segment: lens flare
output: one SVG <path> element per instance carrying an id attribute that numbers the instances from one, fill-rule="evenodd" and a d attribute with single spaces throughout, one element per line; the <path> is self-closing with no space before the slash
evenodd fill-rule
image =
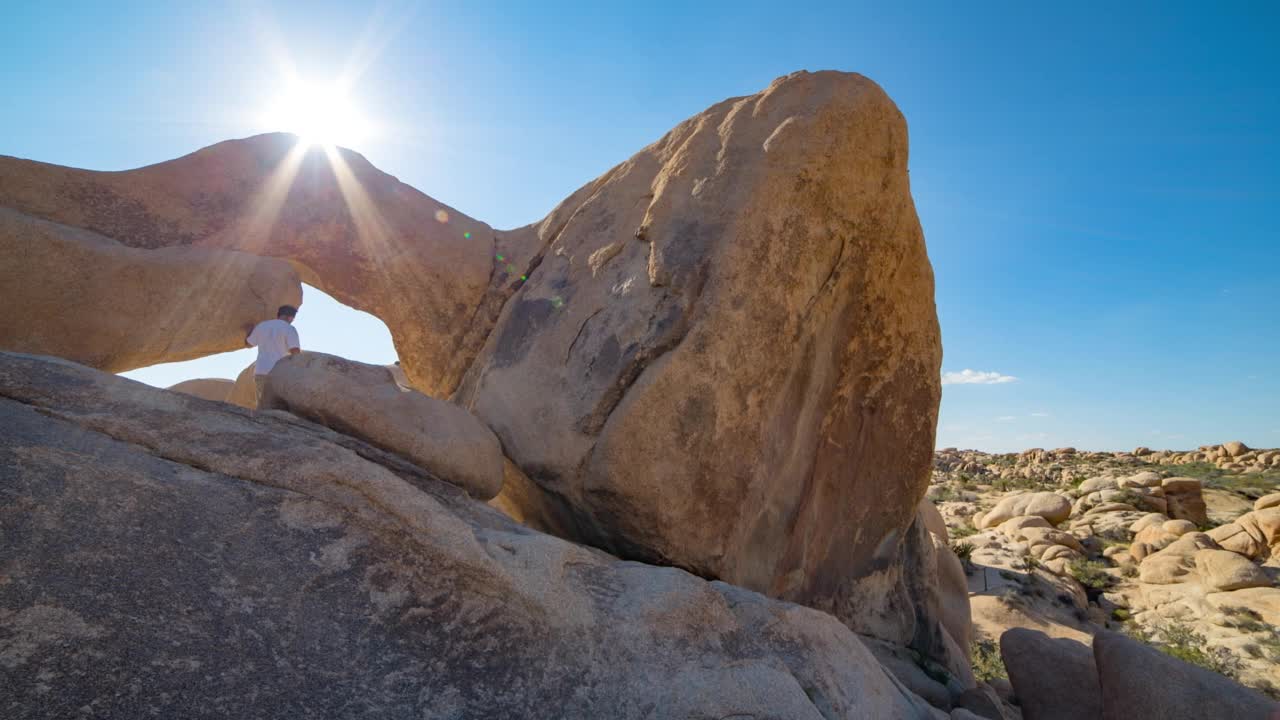
<path id="1" fill-rule="evenodd" d="M 364 144 L 373 132 L 371 126 L 356 108 L 345 91 L 336 85 L 320 85 L 297 82 L 290 84 L 275 103 L 266 113 L 262 121 L 267 130 L 290 132 L 298 135 L 305 144 L 356 146 Z"/>

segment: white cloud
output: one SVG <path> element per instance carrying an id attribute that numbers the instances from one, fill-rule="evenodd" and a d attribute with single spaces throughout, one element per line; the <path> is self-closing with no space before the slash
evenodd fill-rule
<path id="1" fill-rule="evenodd" d="M 1018 378 L 993 371 L 977 371 L 970 369 L 965 369 L 959 372 L 943 372 L 942 377 L 942 385 L 959 384 L 999 384 L 1015 382 Z"/>
<path id="2" fill-rule="evenodd" d="M 1035 413 L 1030 413 L 1030 417 L 1043 418 L 1050 417 L 1050 414 L 1045 412 L 1033 412 Z"/>

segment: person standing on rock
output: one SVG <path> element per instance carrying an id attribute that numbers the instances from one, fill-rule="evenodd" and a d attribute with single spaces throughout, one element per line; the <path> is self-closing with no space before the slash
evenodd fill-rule
<path id="1" fill-rule="evenodd" d="M 300 342 L 298 332 L 292 325 L 297 313 L 297 308 L 287 305 L 279 307 L 276 319 L 263 321 L 254 326 L 247 325 L 246 346 L 258 348 L 258 355 L 255 364 L 254 377 L 257 403 L 260 404 L 267 376 L 278 361 L 283 357 L 300 353 Z"/>

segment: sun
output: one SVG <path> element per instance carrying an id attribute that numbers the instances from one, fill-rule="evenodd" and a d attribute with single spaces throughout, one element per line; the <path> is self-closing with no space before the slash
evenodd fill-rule
<path id="1" fill-rule="evenodd" d="M 304 143 L 331 146 L 359 147 L 371 135 L 371 125 L 351 101 L 347 93 L 337 85 L 308 84 L 299 82 L 290 84 L 263 116 L 263 122 L 267 130 L 290 132 L 299 136 Z"/>

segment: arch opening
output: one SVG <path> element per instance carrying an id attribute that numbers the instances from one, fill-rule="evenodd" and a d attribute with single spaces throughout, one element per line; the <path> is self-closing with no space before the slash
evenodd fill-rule
<path id="1" fill-rule="evenodd" d="M 370 364 L 389 365 L 398 361 L 389 328 L 377 317 L 344 304 L 312 285 L 303 284 L 303 300 L 295 324 L 304 350 L 323 352 Z M 183 382 L 200 379 L 221 379 L 233 381 L 256 359 L 256 349 L 247 348 L 215 354 L 192 360 L 159 364 L 120 373 L 125 377 L 157 387 L 168 388 Z"/>

